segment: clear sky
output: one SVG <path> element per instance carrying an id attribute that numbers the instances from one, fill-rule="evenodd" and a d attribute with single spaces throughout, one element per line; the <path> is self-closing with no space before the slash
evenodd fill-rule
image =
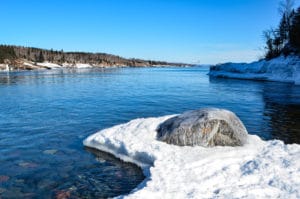
<path id="1" fill-rule="evenodd" d="M 129 58 L 133 57 L 147 59 L 206 64 L 230 61 L 252 61 L 259 58 L 262 54 L 263 41 L 262 36 L 262 31 L 278 24 L 279 20 L 278 5 L 279 0 L 1 0 L 0 5 L 1 26 L 0 31 L 0 43 L 37 47 L 68 51 L 107 52 Z"/>

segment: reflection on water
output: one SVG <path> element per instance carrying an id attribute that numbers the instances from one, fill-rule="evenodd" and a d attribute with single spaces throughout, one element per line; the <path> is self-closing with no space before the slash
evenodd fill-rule
<path id="1" fill-rule="evenodd" d="M 273 138 L 282 140 L 286 143 L 299 143 L 300 139 L 300 86 L 293 86 L 288 84 L 274 83 L 265 83 L 263 89 L 263 98 L 265 103 L 264 112 L 265 119 L 268 120 L 268 124 Z"/>
<path id="2" fill-rule="evenodd" d="M 241 119 L 250 133 L 258 135 L 264 139 L 280 139 L 288 143 L 300 143 L 299 131 L 300 111 L 300 87 L 291 84 L 210 78 L 207 76 L 208 68 L 128 68 L 53 70 L 0 73 L 0 198 L 62 198 L 66 197 L 77 198 L 88 197 L 105 198 L 127 193 L 144 180 L 140 170 L 133 165 L 124 163 L 105 154 L 89 149 L 84 150 L 82 142 L 85 137 L 100 130 L 141 117 L 152 117 L 180 113 L 190 110 L 206 107 L 226 108 L 236 113 Z"/>
<path id="3" fill-rule="evenodd" d="M 241 117 L 250 133 L 259 135 L 261 137 L 267 140 L 272 139 L 279 139 L 288 144 L 295 143 L 300 143 L 300 87 L 292 84 L 275 82 L 260 82 L 248 80 L 243 80 L 216 78 L 210 77 L 210 82 L 212 87 L 216 88 L 218 93 L 223 97 L 225 97 L 224 91 L 228 95 L 235 96 L 230 100 L 238 107 L 241 103 L 248 108 L 247 112 L 241 113 L 239 109 L 235 112 Z M 261 100 L 261 107 L 257 107 Z M 234 107 L 230 108 L 229 109 L 234 109 Z"/>
<path id="4" fill-rule="evenodd" d="M 65 77 L 71 78 L 75 78 L 79 75 L 83 75 L 87 74 L 91 75 L 91 73 L 95 72 L 99 75 L 100 74 L 115 74 L 118 70 L 118 68 L 86 68 L 80 69 L 72 68 L 70 69 L 64 69 L 46 70 L 24 71 L 0 72 L 0 86 L 5 85 L 23 83 L 58 83 L 55 81 L 63 82 Z M 39 79 L 42 81 L 37 81 L 37 79 Z"/>

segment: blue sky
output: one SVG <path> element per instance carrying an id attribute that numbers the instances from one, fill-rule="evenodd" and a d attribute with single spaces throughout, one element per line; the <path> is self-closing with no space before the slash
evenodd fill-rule
<path id="1" fill-rule="evenodd" d="M 0 43 L 20 45 L 54 49 L 68 51 L 106 52 L 129 58 L 133 57 L 147 59 L 195 63 L 216 63 L 230 61 L 253 61 L 263 54 L 262 49 L 263 44 L 262 31 L 278 24 L 279 20 L 278 7 L 279 0 L 146 0 L 29 0 L 1 0 L 0 5 L 1 28 L 0 35 Z"/>

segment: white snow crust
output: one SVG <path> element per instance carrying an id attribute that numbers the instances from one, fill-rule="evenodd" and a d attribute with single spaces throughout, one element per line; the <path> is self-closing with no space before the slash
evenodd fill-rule
<path id="1" fill-rule="evenodd" d="M 252 79 L 272 81 L 288 82 L 300 85 L 300 58 L 296 56 L 289 56 L 287 57 L 281 56 L 270 60 L 269 61 L 263 60 L 246 64 L 248 63 L 229 63 L 221 64 L 211 67 L 210 70 L 209 75 L 215 77 L 237 78 L 242 79 Z"/>
<path id="2" fill-rule="evenodd" d="M 92 68 L 93 66 L 89 64 L 77 63 L 75 65 L 76 68 Z"/>
<path id="3" fill-rule="evenodd" d="M 185 198 L 295 198 L 300 198 L 300 145 L 294 144 L 290 145 L 286 145 L 280 140 L 264 141 L 254 135 L 249 135 L 247 144 L 242 147 L 220 147 L 206 148 L 198 146 L 192 147 L 187 146 L 183 147 L 167 144 L 156 139 L 157 134 L 156 130 L 160 124 L 172 116 L 164 116 L 164 117 L 141 119 L 136 119 L 124 124 L 118 125 L 101 131 L 90 136 L 84 140 L 84 145 L 110 153 L 123 160 L 134 163 L 141 167 L 146 177 L 142 183 L 128 195 L 124 196 L 119 196 L 118 198 Z"/>
<path id="4" fill-rule="evenodd" d="M 47 62 L 43 62 L 41 63 L 37 63 L 38 66 L 42 66 L 52 68 L 60 68 L 63 66 L 53 63 Z"/>
<path id="5" fill-rule="evenodd" d="M 89 64 L 79 63 L 74 64 L 76 65 L 68 63 L 64 63 L 61 65 L 53 63 L 48 62 L 44 62 L 42 63 L 37 63 L 38 66 L 42 66 L 52 68 L 60 68 L 65 67 L 80 68 L 92 68 L 93 66 Z"/>

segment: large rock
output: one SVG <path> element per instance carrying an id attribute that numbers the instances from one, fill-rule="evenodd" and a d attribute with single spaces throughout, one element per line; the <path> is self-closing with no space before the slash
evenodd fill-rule
<path id="1" fill-rule="evenodd" d="M 214 108 L 208 108 L 204 109 L 196 110 L 186 112 L 182 114 L 169 119 L 162 123 L 157 129 L 158 133 L 158 139 L 167 143 L 176 145 L 185 146 L 192 146 L 196 145 L 208 147 L 215 146 L 241 146 L 246 143 L 248 133 L 245 127 L 239 118 L 232 112 L 227 110 Z"/>

